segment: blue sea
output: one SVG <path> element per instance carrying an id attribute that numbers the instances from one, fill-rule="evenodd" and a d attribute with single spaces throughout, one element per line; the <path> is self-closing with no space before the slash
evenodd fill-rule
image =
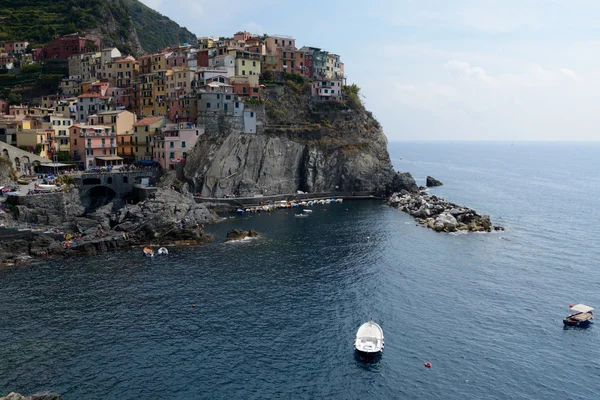
<path id="1" fill-rule="evenodd" d="M 416 226 L 411 217 L 378 201 L 352 201 L 315 207 L 310 218 L 293 218 L 294 209 L 255 216 L 230 215 L 223 223 L 208 228 L 218 239 L 205 247 L 172 248 L 169 257 L 148 259 L 139 250 L 0 269 L 0 396 L 14 390 L 26 394 L 51 389 L 67 399 L 397 399 L 597 399 L 600 395 L 600 324 L 586 329 L 563 329 L 562 320 L 576 302 L 600 307 L 600 156 L 600 143 L 395 143 L 389 144 L 395 170 L 410 171 L 422 186 L 428 174 L 445 183 L 430 192 L 487 214 L 507 231 L 489 234 L 441 234 Z M 367 364 L 354 357 L 352 342 L 358 326 L 372 317 L 384 327 L 386 350 L 378 362 Z M 226 232 L 235 227 L 260 231 L 261 238 L 235 243 L 223 243 Z"/>

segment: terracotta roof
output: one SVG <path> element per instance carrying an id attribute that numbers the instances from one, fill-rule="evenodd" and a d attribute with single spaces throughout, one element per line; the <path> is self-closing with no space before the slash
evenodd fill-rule
<path id="1" fill-rule="evenodd" d="M 155 116 L 157 117 L 146 117 L 137 122 L 134 126 L 143 126 L 150 125 L 164 118 L 165 117 L 159 116 Z"/>
<path id="2" fill-rule="evenodd" d="M 100 94 L 94 93 L 87 93 L 80 95 L 77 97 L 82 98 L 96 98 L 105 97 Z"/>

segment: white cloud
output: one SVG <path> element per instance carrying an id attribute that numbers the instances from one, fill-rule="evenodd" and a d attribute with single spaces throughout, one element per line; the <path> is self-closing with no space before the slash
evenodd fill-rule
<path id="1" fill-rule="evenodd" d="M 560 72 L 564 75 L 572 79 L 577 80 L 579 79 L 579 75 L 574 71 L 570 69 L 566 68 L 560 68 Z"/>
<path id="2" fill-rule="evenodd" d="M 477 66 L 471 66 L 469 62 L 454 60 L 447 61 L 444 66 L 444 68 L 455 73 L 462 78 L 467 79 L 474 79 L 479 80 L 490 83 L 494 83 L 494 79 L 487 75 L 485 70 L 481 67 Z"/>

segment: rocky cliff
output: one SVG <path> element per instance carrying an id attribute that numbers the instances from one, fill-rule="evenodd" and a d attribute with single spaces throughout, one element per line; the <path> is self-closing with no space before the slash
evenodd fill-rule
<path id="1" fill-rule="evenodd" d="M 200 120 L 207 128 L 189 155 L 184 170 L 184 177 L 193 187 L 195 191 L 206 197 L 221 197 L 227 194 L 242 196 L 295 193 L 299 190 L 306 192 L 390 192 L 402 190 L 416 191 L 417 187 L 410 174 L 398 176 L 392 167 L 387 149 L 387 140 L 379 123 L 359 103 L 354 107 L 335 105 L 316 105 L 310 103 L 310 86 L 306 83 L 288 82 L 282 86 L 263 89 L 263 104 L 245 104 L 258 115 L 257 133 L 243 133 L 243 125 L 233 116 L 211 114 L 201 116 Z"/>
<path id="2" fill-rule="evenodd" d="M 35 230 L 19 230 L 15 228 L 0 228 L 0 263 L 12 263 L 26 260 L 32 257 L 59 256 L 67 256 L 77 254 L 91 254 L 143 245 L 203 244 L 212 240 L 212 236 L 204 232 L 202 225 L 217 222 L 219 218 L 203 205 L 196 203 L 191 195 L 186 195 L 170 189 L 159 189 L 151 198 L 136 204 L 121 205 L 110 203 L 90 214 L 85 215 L 77 189 L 67 192 L 29 196 L 12 196 L 7 199 L 13 213 L 1 215 L 0 222 L 8 226 L 35 226 Z"/>

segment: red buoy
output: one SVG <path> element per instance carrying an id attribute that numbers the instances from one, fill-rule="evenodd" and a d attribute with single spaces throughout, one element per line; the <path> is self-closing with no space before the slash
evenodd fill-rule
<path id="1" fill-rule="evenodd" d="M 430 368 L 432 367 L 432 364 L 429 362 L 425 362 L 424 365 L 425 367 Z"/>
<path id="2" fill-rule="evenodd" d="M 569 308 L 572 308 L 574 306 L 571 304 L 570 303 Z"/>

